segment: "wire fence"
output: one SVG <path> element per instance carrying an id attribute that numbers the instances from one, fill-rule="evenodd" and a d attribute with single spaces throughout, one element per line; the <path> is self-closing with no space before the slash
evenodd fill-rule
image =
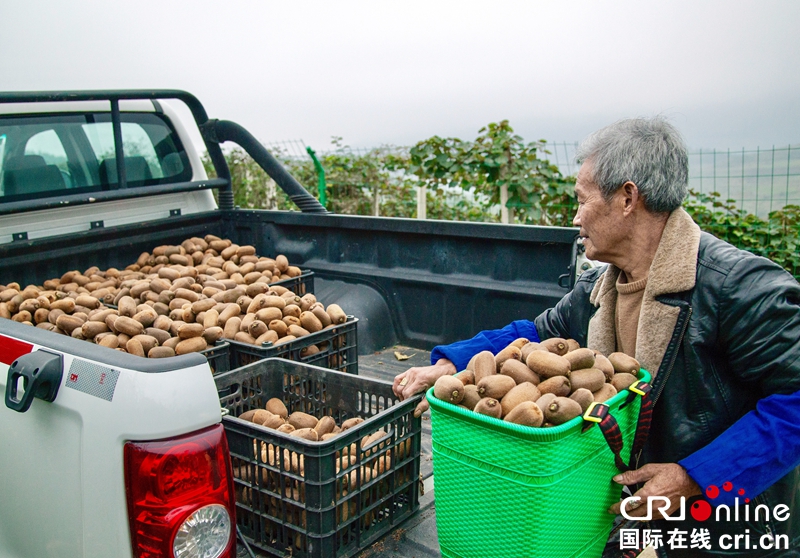
<path id="1" fill-rule="evenodd" d="M 263 144 L 267 149 L 274 154 L 285 158 L 294 159 L 307 159 L 309 156 L 306 150 L 307 144 L 301 139 L 294 139 L 292 140 L 286 140 L 269 142 Z"/>
<path id="2" fill-rule="evenodd" d="M 579 142 L 555 141 L 557 142 L 547 142 L 545 148 L 547 153 L 542 155 L 542 159 L 547 159 L 558 167 L 564 176 L 573 176 L 577 174 L 578 170 L 578 166 L 575 161 L 575 155 Z"/>
<path id="3" fill-rule="evenodd" d="M 706 194 L 718 192 L 722 200 L 732 200 L 741 209 L 762 218 L 768 217 L 769 213 L 789 205 L 800 205 L 800 144 L 778 147 L 734 150 L 728 149 L 698 149 L 689 151 L 689 189 Z M 574 176 L 579 168 L 574 159 L 579 142 L 555 141 L 547 143 L 542 157 L 548 159 L 559 168 L 564 176 Z M 266 142 L 267 148 L 283 157 L 298 160 L 308 160 L 305 142 L 301 139 Z M 344 146 L 315 150 L 321 156 L 336 152 L 364 156 L 371 152 L 370 148 Z"/>
<path id="4" fill-rule="evenodd" d="M 737 151 L 708 149 L 690 153 L 690 187 L 702 193 L 719 192 L 725 200 L 733 200 L 742 209 L 763 218 L 767 217 L 770 213 L 786 206 L 800 204 L 800 145 L 783 147 L 773 147 L 768 149 L 742 150 Z"/>
<path id="5" fill-rule="evenodd" d="M 745 150 L 698 149 L 689 151 L 689 189 L 706 194 L 718 192 L 723 200 L 733 200 L 739 208 L 762 218 L 768 217 L 769 213 L 789 205 L 800 205 L 800 145 L 791 145 L 783 147 L 760 148 Z M 566 175 L 573 175 L 578 172 L 574 158 L 578 142 L 547 142 L 548 158 Z"/>

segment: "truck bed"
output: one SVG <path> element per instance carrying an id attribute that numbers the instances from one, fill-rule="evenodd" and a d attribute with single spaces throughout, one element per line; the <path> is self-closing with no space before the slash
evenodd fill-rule
<path id="1" fill-rule="evenodd" d="M 12 281 L 33 285 L 71 269 L 123 267 L 136 260 L 139 254 L 161 244 L 177 244 L 188 238 L 212 233 L 242 245 L 253 244 L 260 255 L 285 254 L 290 261 L 314 273 L 314 292 L 321 301 L 335 302 L 358 319 L 359 375 L 390 381 L 409 366 L 429 364 L 430 350 L 436 345 L 466 338 L 481 330 L 501 327 L 516 319 L 530 319 L 554 304 L 572 287 L 575 229 L 492 225 L 329 215 L 309 216 L 293 212 L 231 210 L 173 217 L 168 220 L 89 230 L 64 237 L 22 240 L 0 246 L 0 283 Z M 402 525 L 364 551 L 360 556 L 440 556 L 435 524 L 434 492 L 429 419 L 424 416 L 421 467 L 423 487 L 419 510 Z M 237 555 L 247 557 L 247 551 L 241 543 Z M 394 351 L 411 358 L 399 361 Z"/>

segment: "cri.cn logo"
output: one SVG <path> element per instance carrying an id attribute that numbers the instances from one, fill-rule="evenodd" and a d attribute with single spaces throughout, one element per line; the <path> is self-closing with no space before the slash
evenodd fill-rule
<path id="1" fill-rule="evenodd" d="M 686 517 L 685 497 L 681 496 L 679 509 L 680 513 L 667 516 L 667 512 L 672 506 L 669 497 L 649 497 L 647 501 L 647 514 L 643 516 L 635 516 L 629 515 L 628 511 L 639 507 L 641 498 L 637 496 L 631 496 L 622 500 L 621 507 L 621 514 L 626 518 L 632 520 L 648 521 L 652 519 L 654 510 L 659 513 L 657 517 L 662 517 L 669 521 L 684 521 Z M 769 508 L 765 504 L 757 505 L 754 511 L 754 519 L 758 520 L 760 512 L 768 521 L 771 515 L 776 521 L 786 521 L 789 517 L 789 507 L 783 504 L 776 505 L 770 514 Z M 690 505 L 689 513 L 694 520 L 701 522 L 708 520 L 712 515 L 712 507 L 708 500 L 700 499 Z M 738 521 L 740 517 L 740 503 L 739 496 L 743 497 L 744 510 L 742 518 L 746 521 L 750 521 L 750 498 L 745 496 L 744 488 L 739 488 L 735 493 L 734 521 Z M 726 505 L 718 505 L 716 509 L 716 520 L 720 522 L 721 518 L 727 521 L 731 521 L 731 508 Z M 711 485 L 706 488 L 705 495 L 709 500 L 713 500 L 720 496 L 720 488 L 715 485 Z M 733 485 L 730 481 L 722 484 L 722 491 L 729 492 L 733 491 Z"/>

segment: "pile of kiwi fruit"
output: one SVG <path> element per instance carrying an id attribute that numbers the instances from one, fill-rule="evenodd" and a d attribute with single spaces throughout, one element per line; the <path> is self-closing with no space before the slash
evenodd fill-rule
<path id="1" fill-rule="evenodd" d="M 259 346 L 266 341 L 278 345 L 345 322 L 348 317 L 336 303 L 325 306 L 311 293 L 304 293 L 304 283 L 294 286 L 299 293 L 277 283 L 301 276 L 300 267 L 290 265 L 286 256 L 279 254 L 274 259 L 257 255 L 253 246 L 236 244 L 227 239 L 207 235 L 190 238 L 177 245 L 162 245 L 140 255 L 136 262 L 123 269 L 91 267 L 83 271 L 71 270 L 59 277 L 46 280 L 41 286 L 29 285 L 22 289 L 18 282 L 0 286 L 0 317 L 143 357 L 161 358 L 205 350 L 220 339 L 230 339 Z M 303 356 L 314 354 L 325 348 L 311 345 L 303 348 Z"/>
<path id="2" fill-rule="evenodd" d="M 523 337 L 515 340 L 496 354 L 485 350 L 473 356 L 465 370 L 453 375 L 442 376 L 434 383 L 434 397 L 468 410 L 520 425 L 535 427 L 549 427 L 562 424 L 584 413 L 593 402 L 603 402 L 637 382 L 640 366 L 636 359 L 618 351 L 607 356 L 587 348 L 583 348 L 573 339 L 552 338 L 539 342 L 531 342 Z"/>

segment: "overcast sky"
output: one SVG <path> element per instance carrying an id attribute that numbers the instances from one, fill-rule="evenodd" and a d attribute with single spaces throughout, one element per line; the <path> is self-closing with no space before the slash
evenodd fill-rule
<path id="1" fill-rule="evenodd" d="M 800 1 L 548 1 L 371 2 L 173 1 L 3 0 L 0 4 L 0 91 L 120 88 L 176 88 L 191 91 L 204 103 L 210 116 L 240 122 L 264 142 L 300 139 L 319 150 L 327 149 L 331 136 L 342 136 L 348 145 L 369 147 L 384 144 L 408 145 L 434 135 L 473 139 L 484 124 L 506 118 L 524 139 L 579 140 L 595 129 L 623 117 L 664 113 L 681 129 L 690 147 L 736 148 L 800 143 Z"/>

